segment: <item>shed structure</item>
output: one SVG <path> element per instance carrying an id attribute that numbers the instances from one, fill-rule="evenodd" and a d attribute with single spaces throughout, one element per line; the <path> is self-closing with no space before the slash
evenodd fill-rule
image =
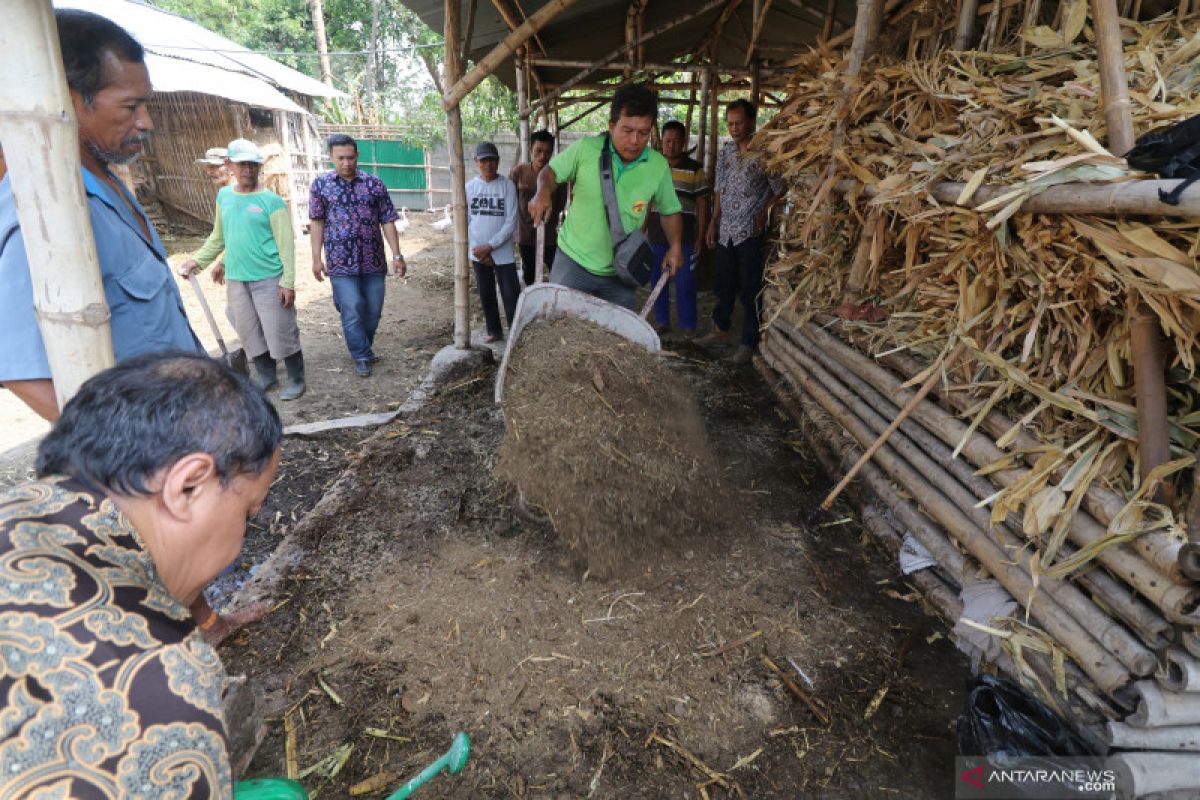
<path id="1" fill-rule="evenodd" d="M 1200 671 L 1200 491 L 1187 511 L 1192 541 L 1184 543 L 1170 475 L 1190 466 L 1196 415 L 1168 417 L 1165 364 L 1194 376 L 1197 353 L 1187 316 L 1200 300 L 1196 193 L 1169 205 L 1158 193 L 1176 185 L 1132 172 L 1121 158 L 1134 145 L 1134 106 L 1143 125 L 1175 120 L 1193 106 L 1194 73 L 1185 64 L 1200 51 L 1200 22 L 1191 4 L 1138 0 L 910 0 L 710 0 L 412 0 L 406 4 L 445 35 L 446 65 L 442 85 L 453 165 L 463 163 L 458 101 L 492 73 L 517 90 L 524 134 L 533 114 L 555 129 L 558 110 L 577 103 L 602 106 L 617 83 L 633 80 L 689 91 L 710 168 L 722 92 L 748 92 L 755 101 L 782 106 L 778 124 L 755 140 L 793 186 L 766 292 L 766 349 L 757 366 L 801 419 L 826 421 L 813 440 L 835 468 L 860 476 L 891 523 L 873 528 L 896 547 L 905 531 L 926 545 L 939 569 L 916 580 L 949 619 L 959 618 L 978 579 L 993 577 L 1019 609 L 1006 630 L 983 627 L 1008 644 L 995 663 L 1086 728 L 1099 747 L 1164 748 L 1156 727 L 1200 724 L 1200 715 L 1164 722 L 1154 716 L 1162 690 L 1181 705 L 1191 670 Z M 1053 351 L 1037 351 L 1043 316 L 1079 306 L 1078 297 L 1011 310 L 1025 337 L 1025 356 L 991 351 L 1016 334 L 999 320 L 995 341 L 975 341 L 969 334 L 992 306 L 967 253 L 940 270 L 951 225 L 966 225 L 995 254 L 999 274 L 1028 264 L 1005 261 L 1005 247 L 1050 247 L 1049 264 L 1061 278 L 1082 238 L 1117 271 L 1128 292 L 1094 312 L 1119 318 L 1104 342 L 1117 387 L 1112 396 L 1043 385 L 1020 369 L 1032 350 L 1057 368 Z M 898 349 L 932 358 L 876 351 L 892 338 L 862 325 L 863 300 L 882 285 L 950 307 L 930 316 L 941 351 L 911 336 Z M 1042 91 L 1062 92 L 1029 118 L 1036 130 L 1005 131 L 997 146 L 1024 143 L 1055 161 L 1030 161 L 1028 181 L 987 164 L 964 176 L 961 168 L 990 140 L 967 126 L 1042 100 Z M 1197 787 L 1184 755 L 1157 752 L 1122 755 L 1121 769 L 1134 794 Z M 466 347 L 468 282 L 463 177 L 455 175 L 456 346 Z M 1005 221 L 1088 216 L 1062 239 L 1013 241 Z M 843 299 L 853 322 L 835 338 L 822 331 L 836 320 L 822 315 Z M 1039 414 L 1065 422 L 1040 440 L 1024 428 Z M 1186 415 L 1194 389 L 1177 379 L 1169 399 Z M 997 413 L 997 402 L 1011 394 L 1027 417 L 1013 420 Z M 1132 738 L 1103 725 L 1123 718 L 1140 733 Z M 1143 512 L 1149 502 L 1170 522 L 1150 524 Z M 1085 437 L 1072 445 L 1053 441 L 1068 430 Z M 1120 365 L 1127 361 L 1133 385 L 1125 389 Z M 1164 328 L 1180 350 L 1167 357 Z M 958 103 L 957 117 L 929 118 Z M 1129 70 L 1140 74 L 1138 91 L 1129 90 Z M 1136 453 L 1132 480 L 1122 466 Z M 1096 369 L 1085 348 L 1075 358 Z M 1057 108 L 1076 124 L 1048 117 Z"/>

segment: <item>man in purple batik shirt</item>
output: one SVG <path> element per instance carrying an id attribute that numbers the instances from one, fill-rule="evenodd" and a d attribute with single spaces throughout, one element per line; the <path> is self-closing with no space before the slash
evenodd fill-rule
<path id="1" fill-rule="evenodd" d="M 392 252 L 393 274 L 403 278 L 408 268 L 401 253 L 395 221 L 398 217 L 385 185 L 380 179 L 358 170 L 358 148 L 354 138 L 340 134 L 329 137 L 328 146 L 335 169 L 316 178 L 311 187 L 309 208 L 313 274 L 317 281 L 330 277 L 334 303 L 340 315 L 346 344 L 359 376 L 370 377 L 372 364 L 380 360 L 372 348 L 385 297 L 387 266 L 383 241 L 385 237 Z"/>

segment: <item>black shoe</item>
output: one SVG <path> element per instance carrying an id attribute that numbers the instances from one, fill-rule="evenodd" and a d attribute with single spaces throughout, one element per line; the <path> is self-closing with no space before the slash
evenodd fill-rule
<path id="1" fill-rule="evenodd" d="M 382 360 L 382 356 L 378 355 L 371 351 L 365 360 L 370 364 L 374 364 L 379 362 Z"/>
<path id="2" fill-rule="evenodd" d="M 372 373 L 371 363 L 369 359 L 360 359 L 355 361 L 355 373 L 361 377 L 370 377 Z"/>
<path id="3" fill-rule="evenodd" d="M 253 358 L 253 362 L 256 374 L 254 381 L 264 392 L 268 392 L 278 386 L 277 373 L 277 362 L 267 353 Z"/>
<path id="4" fill-rule="evenodd" d="M 306 392 L 304 359 L 302 352 L 298 352 L 285 358 L 285 365 L 288 376 L 288 382 L 279 395 L 280 399 L 286 401 L 297 399 Z"/>

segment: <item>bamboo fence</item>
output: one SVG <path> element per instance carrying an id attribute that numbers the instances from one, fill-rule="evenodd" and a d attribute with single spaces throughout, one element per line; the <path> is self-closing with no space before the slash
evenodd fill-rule
<path id="1" fill-rule="evenodd" d="M 891 8 L 874 56 L 866 58 L 867 1 L 847 58 L 819 49 L 802 58 L 785 107 L 754 140 L 767 166 L 793 186 L 766 275 L 763 357 L 758 365 L 818 450 L 841 474 L 874 449 L 856 480 L 871 495 L 863 519 L 886 543 L 910 533 L 938 562 L 933 575 L 916 581 L 941 613 L 954 620 L 962 610 L 957 591 L 986 578 L 997 581 L 1020 604 L 1017 614 L 985 625 L 1005 649 L 997 664 L 1108 745 L 1141 749 L 1197 749 L 1195 730 L 1147 734 L 1144 729 L 1200 725 L 1200 611 L 1200 553 L 1186 542 L 1194 482 L 1193 454 L 1200 442 L 1200 220 L 1194 206 L 1175 210 L 1142 197 L 1153 176 L 1138 175 L 1100 143 L 1121 140 L 1106 118 L 1092 8 L 1086 0 L 1024 1 L 978 4 L 914 3 Z M 1148 1 L 1119 3 L 1121 44 L 1111 55 L 1123 63 L 1134 132 L 1144 133 L 1200 112 L 1200 17 L 1173 7 L 1166 13 Z M 1131 330 L 1137 308 L 1149 309 L 1145 326 L 1164 341 L 1169 447 L 1165 464 L 1140 470 Z M 1050 190 L 1064 212 L 1026 210 Z M 1174 716 L 1155 715 L 1161 693 Z"/>

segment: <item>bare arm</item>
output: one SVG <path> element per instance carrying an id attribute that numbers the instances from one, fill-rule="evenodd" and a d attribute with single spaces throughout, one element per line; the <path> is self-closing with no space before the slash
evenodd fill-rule
<path id="1" fill-rule="evenodd" d="M 718 228 L 721 214 L 721 196 L 719 192 L 714 194 L 714 205 L 711 218 L 709 220 L 707 230 L 705 237 L 707 247 L 711 249 L 715 248 L 717 243 Z"/>
<path id="2" fill-rule="evenodd" d="M 669 215 L 664 215 L 660 217 L 663 230 L 667 237 L 669 244 L 669 248 L 663 260 L 663 267 L 673 275 L 683 265 L 682 242 L 683 223 L 681 214 L 677 213 Z"/>
<path id="3" fill-rule="evenodd" d="M 51 422 L 57 421 L 60 413 L 52 379 L 36 379 L 30 380 L 7 381 L 3 385 L 32 410 L 44 419 Z"/>
<path id="4" fill-rule="evenodd" d="M 384 237 L 393 254 L 393 273 L 402 278 L 406 273 L 407 269 L 407 265 L 400 248 L 398 233 L 394 221 L 381 224 Z"/>
<path id="5" fill-rule="evenodd" d="M 310 243 L 312 255 L 312 269 L 314 277 L 318 282 L 323 281 L 326 274 L 322 258 L 322 253 L 324 233 L 324 220 L 310 219 Z"/>
<path id="6" fill-rule="evenodd" d="M 706 237 L 708 214 L 708 195 L 703 195 L 696 200 L 696 214 L 697 220 L 696 235 L 697 241 L 694 243 L 697 253 L 704 249 Z"/>
<path id="7" fill-rule="evenodd" d="M 537 192 L 529 204 L 529 210 L 533 225 L 546 221 L 552 209 L 554 193 L 558 185 L 557 177 L 554 171 L 550 166 L 546 166 L 539 172 L 537 180 Z"/>

